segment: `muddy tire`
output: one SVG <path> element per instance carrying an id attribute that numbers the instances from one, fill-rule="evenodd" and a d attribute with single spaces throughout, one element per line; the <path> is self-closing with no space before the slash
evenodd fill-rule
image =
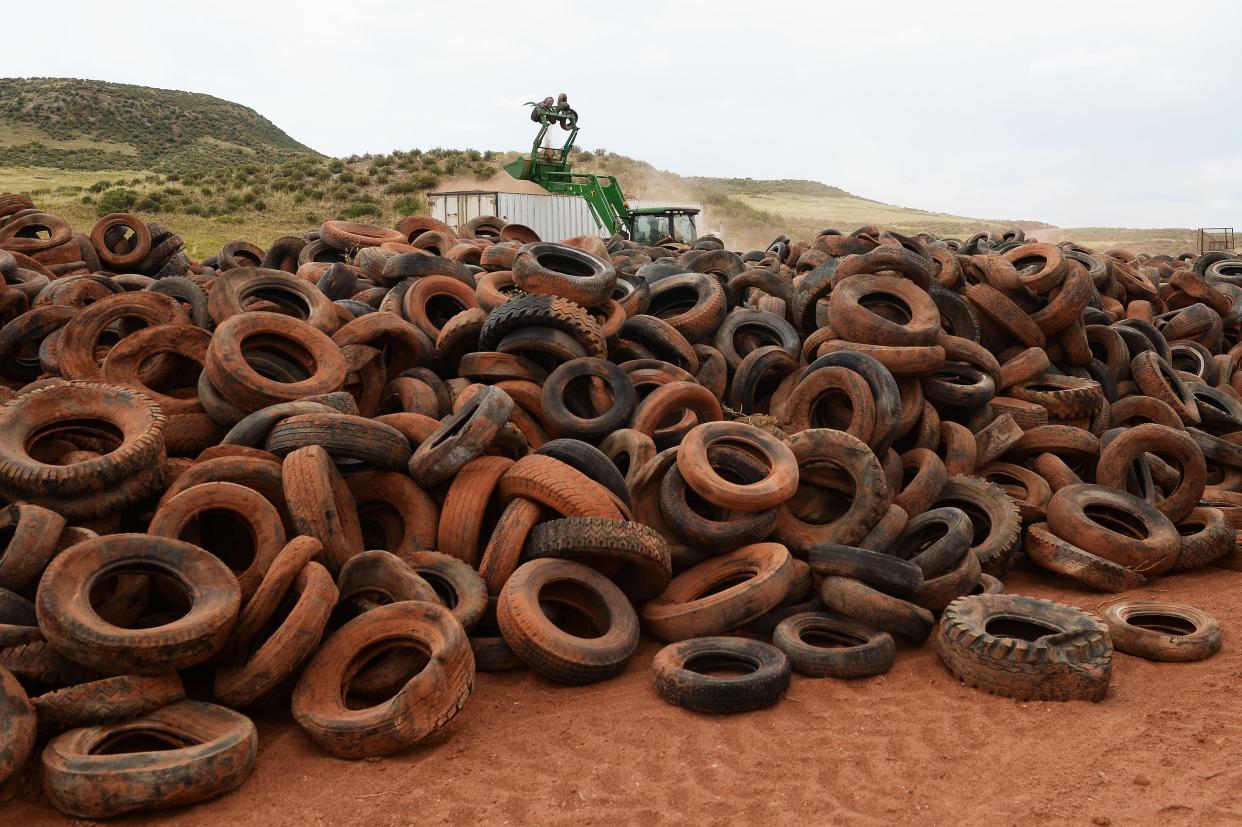
<path id="1" fill-rule="evenodd" d="M 572 685 L 593 683 L 619 675 L 637 647 L 639 638 L 638 619 L 632 607 L 619 588 L 600 573 L 584 565 L 565 560 L 541 559 L 523 564 L 509 577 L 498 597 L 497 618 L 503 637 L 512 650 L 533 669 L 551 680 Z M 565 630 L 565 624 L 582 623 L 581 634 Z M 559 624 L 549 615 L 550 607 L 565 617 Z"/>
<path id="2" fill-rule="evenodd" d="M 181 701 L 130 720 L 75 729 L 54 738 L 43 752 L 43 788 L 53 806 L 69 816 L 98 819 L 130 812 L 168 808 L 217 797 L 240 786 L 252 771 L 258 752 L 258 734 L 250 719 L 222 707 L 194 701 Z M 154 753 L 143 750 L 141 735 L 153 738 L 165 748 Z M 135 738 L 133 751 L 123 751 L 127 737 Z M 155 754 L 159 760 L 141 760 Z M 104 744 L 113 745 L 105 752 Z"/>
<path id="3" fill-rule="evenodd" d="M 1128 600 L 1111 604 L 1105 611 L 1103 617 L 1109 629 L 1113 645 L 1119 651 L 1156 661 L 1185 662 L 1204 660 L 1219 651 L 1221 644 L 1221 630 L 1213 615 L 1191 606 L 1146 600 Z"/>
<path id="4" fill-rule="evenodd" d="M 767 643 L 734 637 L 702 637 L 671 644 L 660 650 L 652 662 L 657 693 L 668 703 L 698 712 L 717 714 L 731 714 L 770 707 L 777 703 L 789 687 L 791 675 L 789 659 L 781 650 Z M 737 670 L 745 673 L 737 676 L 715 676 L 705 670 Z"/>
<path id="5" fill-rule="evenodd" d="M 778 624 L 773 634 L 773 644 L 787 655 L 794 671 L 812 677 L 855 678 L 870 677 L 887 671 L 892 665 L 895 655 L 895 646 L 892 635 L 843 618 L 819 612 L 806 612 L 788 617 Z"/>
<path id="6" fill-rule="evenodd" d="M 293 693 L 292 706 L 294 718 L 318 745 L 337 757 L 354 759 L 384 755 L 408 748 L 450 722 L 468 701 L 474 685 L 475 663 L 464 629 L 448 609 L 433 603 L 407 601 L 378 607 L 350 621 L 327 640 L 306 667 Z M 428 665 L 408 680 L 394 696 L 375 705 L 359 709 L 347 705 L 345 697 L 353 677 L 378 644 L 404 643 L 428 653 Z"/>
<path id="7" fill-rule="evenodd" d="M 962 597 L 946 607 L 936 640 L 937 649 L 947 668 L 962 682 L 991 693 L 1023 700 L 1102 700 L 1107 693 L 1111 674 L 1113 649 L 1106 626 L 1092 615 L 1070 606 L 1024 596 L 1003 594 Z"/>

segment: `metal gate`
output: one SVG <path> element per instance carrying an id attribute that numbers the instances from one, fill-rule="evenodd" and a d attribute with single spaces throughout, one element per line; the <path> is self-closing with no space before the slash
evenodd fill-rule
<path id="1" fill-rule="evenodd" d="M 1226 251 L 1231 252 L 1235 249 L 1234 232 L 1232 227 L 1226 228 L 1199 228 L 1198 233 L 1198 245 L 1200 253 L 1211 251 Z"/>

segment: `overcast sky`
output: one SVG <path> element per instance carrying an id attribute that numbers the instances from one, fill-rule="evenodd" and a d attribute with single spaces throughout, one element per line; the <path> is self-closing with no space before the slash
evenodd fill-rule
<path id="1" fill-rule="evenodd" d="M 794 3 L 746 0 L 587 3 L 513 0 L 436 3 L 353 0 L 330 3 L 214 0 L 190 3 L 60 0 L 53 11 L 37 3 L 5 4 L 0 76 L 71 76 L 203 92 L 250 106 L 303 143 L 331 155 L 430 147 L 524 149 L 534 135 L 523 102 L 566 91 L 581 117 L 580 146 L 613 150 L 684 175 L 814 179 L 884 202 L 977 217 L 1044 220 L 1064 226 L 1242 226 L 1242 45 L 1242 4 L 1231 2 L 914 2 Z"/>

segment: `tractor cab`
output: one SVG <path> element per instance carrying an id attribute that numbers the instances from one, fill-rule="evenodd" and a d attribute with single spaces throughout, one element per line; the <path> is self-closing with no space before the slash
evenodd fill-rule
<path id="1" fill-rule="evenodd" d="M 690 208 L 648 207 L 630 210 L 630 239 L 642 245 L 655 246 L 670 241 L 691 245 L 696 241 L 695 217 L 700 210 Z"/>

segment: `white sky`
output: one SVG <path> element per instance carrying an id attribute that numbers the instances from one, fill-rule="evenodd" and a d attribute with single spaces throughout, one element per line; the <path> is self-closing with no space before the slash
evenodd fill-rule
<path id="1" fill-rule="evenodd" d="M 251 106 L 301 142 L 332 155 L 433 147 L 525 150 L 534 134 L 523 103 L 565 90 L 581 118 L 580 147 L 605 147 L 684 175 L 814 179 L 884 202 L 972 216 L 1044 220 L 1064 226 L 1242 226 L 1242 2 L 930 2 L 626 1 L 605 3 L 472 0 L 446 3 L 339 0 L 333 3 L 214 0 L 204 3 L 59 0 L 53 12 L 39 3 L 5 3 L 0 76 L 70 76 L 204 92 Z"/>

